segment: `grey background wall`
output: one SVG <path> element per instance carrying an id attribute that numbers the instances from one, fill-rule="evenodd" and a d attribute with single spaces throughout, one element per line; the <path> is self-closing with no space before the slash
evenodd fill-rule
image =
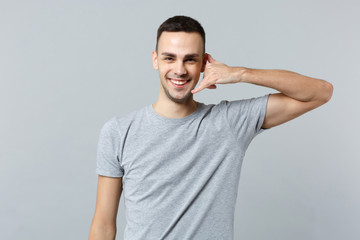
<path id="1" fill-rule="evenodd" d="M 232 66 L 273 69 L 286 69 L 332 82 L 335 89 L 333 97 L 329 103 L 292 121 L 262 133 L 251 143 L 244 161 L 240 181 L 235 223 L 235 239 L 271 240 L 304 239 L 360 239 L 359 225 L 360 219 L 360 178 L 359 129 L 360 115 L 358 95 L 360 84 L 359 62 L 360 50 L 360 6 L 359 1 L 283 1 L 279 0 L 269 1 L 109 1 L 80 0 L 64 1 L 12 1 L 0 0 L 0 162 L 0 225 L 1 239 L 87 239 L 95 205 L 97 177 L 95 173 L 96 147 L 101 126 L 113 116 L 125 114 L 156 101 L 159 87 L 158 75 L 151 67 L 151 52 L 155 45 L 156 29 L 166 18 L 180 14 L 192 16 L 201 22 L 207 32 L 207 51 L 216 59 Z M 196 95 L 196 100 L 206 103 L 217 103 L 223 99 L 232 100 L 259 96 L 276 90 L 252 85 L 239 84 L 218 86 L 218 90 L 205 90 Z M 118 239 L 122 239 L 125 223 L 124 205 L 121 197 L 118 219 Z"/>

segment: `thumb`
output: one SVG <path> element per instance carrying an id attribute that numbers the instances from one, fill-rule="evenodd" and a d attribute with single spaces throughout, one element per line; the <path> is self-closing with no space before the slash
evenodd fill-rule
<path id="1" fill-rule="evenodd" d="M 193 94 L 198 92 L 206 88 L 208 86 L 204 83 L 206 82 L 205 80 L 204 82 L 205 76 L 199 84 L 198 87 L 197 87 L 190 92 L 193 93 Z"/>

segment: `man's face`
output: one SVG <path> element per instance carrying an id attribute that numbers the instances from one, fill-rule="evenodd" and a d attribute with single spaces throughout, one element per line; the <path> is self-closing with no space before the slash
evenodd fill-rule
<path id="1" fill-rule="evenodd" d="M 154 69 L 158 70 L 160 78 L 161 84 L 160 94 L 164 94 L 171 100 L 177 103 L 184 103 L 191 98 L 192 95 L 191 90 L 195 88 L 200 76 L 200 73 L 204 71 L 204 67 L 206 63 L 206 56 L 203 52 L 204 47 L 203 45 L 203 41 L 200 34 L 196 33 L 176 32 L 163 32 L 158 41 L 158 47 L 157 51 L 154 51 L 152 56 Z"/>

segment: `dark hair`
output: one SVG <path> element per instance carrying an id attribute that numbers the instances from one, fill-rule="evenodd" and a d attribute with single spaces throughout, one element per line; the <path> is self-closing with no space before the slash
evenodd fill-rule
<path id="1" fill-rule="evenodd" d="M 174 32 L 196 32 L 200 34 L 202 38 L 204 47 L 204 54 L 205 52 L 205 32 L 203 28 L 200 23 L 196 20 L 190 17 L 184 16 L 175 16 L 168 19 L 160 25 L 157 31 L 156 52 L 158 48 L 158 42 L 161 35 L 163 31 Z"/>

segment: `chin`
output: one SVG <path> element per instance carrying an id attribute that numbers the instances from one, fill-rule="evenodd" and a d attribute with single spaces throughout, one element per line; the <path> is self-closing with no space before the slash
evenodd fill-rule
<path id="1" fill-rule="evenodd" d="M 190 92 L 192 91 L 190 91 L 183 96 L 182 98 L 178 98 L 174 97 L 166 91 L 168 98 L 172 101 L 176 103 L 181 103 L 179 104 L 185 103 L 191 99 L 192 99 L 192 95 L 194 95 Z"/>

